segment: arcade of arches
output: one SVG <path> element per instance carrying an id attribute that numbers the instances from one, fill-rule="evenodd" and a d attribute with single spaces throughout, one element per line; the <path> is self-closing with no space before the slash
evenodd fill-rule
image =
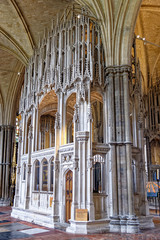
<path id="1" fill-rule="evenodd" d="M 0 10 L 4 13 L 0 17 L 0 152 L 0 206 L 6 206 L 13 203 L 12 216 L 18 218 L 50 227 L 54 227 L 58 224 L 69 223 L 66 231 L 76 233 L 88 233 L 108 231 L 133 233 L 138 232 L 142 228 L 154 227 L 149 211 L 146 190 L 146 182 L 157 180 L 157 174 L 160 169 L 160 67 L 159 53 L 160 5 L 159 0 L 110 0 L 106 1 L 96 0 L 59 0 L 37 1 L 2 0 L 0 4 Z"/>

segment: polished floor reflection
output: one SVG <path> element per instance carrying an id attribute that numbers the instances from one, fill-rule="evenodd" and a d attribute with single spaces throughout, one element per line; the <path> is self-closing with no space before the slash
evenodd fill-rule
<path id="1" fill-rule="evenodd" d="M 101 234 L 85 235 L 81 235 L 69 234 L 61 230 L 55 229 L 51 229 L 44 227 L 31 223 L 26 222 L 10 217 L 11 209 L 11 207 L 0 207 L 0 240 L 17 239 L 22 239 L 51 240 L 98 240 L 96 239 L 105 240 L 139 240 L 160 240 L 160 217 L 154 215 L 154 219 L 155 227 L 154 229 L 150 230 L 141 231 L 140 233 L 136 234 L 125 234 L 109 233 Z M 151 213 L 154 214 L 154 212 Z"/>

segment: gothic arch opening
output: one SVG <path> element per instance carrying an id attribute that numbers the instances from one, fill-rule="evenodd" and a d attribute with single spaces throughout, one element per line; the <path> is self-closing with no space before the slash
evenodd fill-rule
<path id="1" fill-rule="evenodd" d="M 104 138 L 103 133 L 103 99 L 100 93 L 96 91 L 92 91 L 91 94 L 91 100 L 92 114 L 93 118 L 92 127 L 92 141 L 95 142 L 99 143 L 103 143 Z"/>
<path id="2" fill-rule="evenodd" d="M 68 98 L 66 104 L 66 123 L 67 139 L 67 143 L 72 143 L 74 139 L 74 126 L 73 121 L 74 111 L 74 107 L 76 103 L 76 93 L 72 93 Z"/>
<path id="3" fill-rule="evenodd" d="M 55 120 L 57 109 L 58 100 L 56 95 L 54 91 L 52 90 L 44 96 L 40 103 L 39 108 L 39 149 L 43 149 L 50 148 L 55 146 Z"/>

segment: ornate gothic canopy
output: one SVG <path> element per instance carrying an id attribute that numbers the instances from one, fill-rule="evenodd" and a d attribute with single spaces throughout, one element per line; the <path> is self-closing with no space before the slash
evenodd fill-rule
<path id="1" fill-rule="evenodd" d="M 104 47 L 108 65 L 119 64 L 119 58 L 121 62 L 120 64 L 128 64 L 127 56 L 123 53 L 124 51 L 120 49 L 119 44 L 122 40 L 118 40 L 120 35 L 126 41 L 128 41 L 125 35 L 126 30 L 124 29 L 134 30 L 135 22 L 138 9 L 141 3 L 140 12 L 138 18 L 135 31 L 136 35 L 139 35 L 156 44 L 159 44 L 159 17 L 160 5 L 159 0 L 144 0 L 130 1 L 129 5 L 127 4 L 121 4 L 122 1 L 108 1 L 105 3 L 99 0 L 95 1 L 87 0 L 79 0 L 75 1 L 67 0 L 49 0 L 45 1 L 39 0 L 34 1 L 30 0 L 25 1 L 17 0 L 1 0 L 0 3 L 0 82 L 0 111 L 2 111 L 0 118 L 0 123 L 2 122 L 6 124 L 14 124 L 15 118 L 15 109 L 18 109 L 18 105 L 17 96 L 20 96 L 20 89 L 24 80 L 24 67 L 28 62 L 30 56 L 32 56 L 34 47 L 38 47 L 38 41 L 44 36 L 44 29 L 50 29 L 53 19 L 56 21 L 57 12 L 60 16 L 65 7 L 66 7 L 74 2 L 79 3 L 82 5 L 87 5 L 98 21 L 102 30 L 102 39 L 104 43 Z M 159 52 L 156 47 L 149 45 L 143 45 L 143 42 L 137 40 L 137 47 L 139 51 L 138 55 L 140 56 L 141 69 L 143 73 L 144 78 L 147 79 L 148 75 L 152 76 L 158 72 L 159 67 Z M 5 111 L 6 106 L 8 108 L 14 109 L 14 112 L 10 111 L 9 113 Z M 130 42 L 130 46 L 132 45 L 131 40 L 134 38 L 132 34 Z M 124 41 L 124 48 L 128 48 Z"/>

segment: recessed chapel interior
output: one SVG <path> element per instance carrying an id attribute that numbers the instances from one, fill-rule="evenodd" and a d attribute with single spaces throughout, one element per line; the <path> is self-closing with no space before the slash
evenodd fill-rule
<path id="1" fill-rule="evenodd" d="M 160 39 L 160 4 L 159 0 L 52 0 L 0 0 L 0 7 L 0 178 L 0 206 L 12 206 L 11 216 L 23 220 L 54 228 L 58 225 L 67 224 L 66 231 L 73 233 L 117 232 L 136 233 L 145 228 L 153 228 L 154 224 L 149 213 L 150 203 L 147 198 L 147 183 L 160 180 Z"/>

